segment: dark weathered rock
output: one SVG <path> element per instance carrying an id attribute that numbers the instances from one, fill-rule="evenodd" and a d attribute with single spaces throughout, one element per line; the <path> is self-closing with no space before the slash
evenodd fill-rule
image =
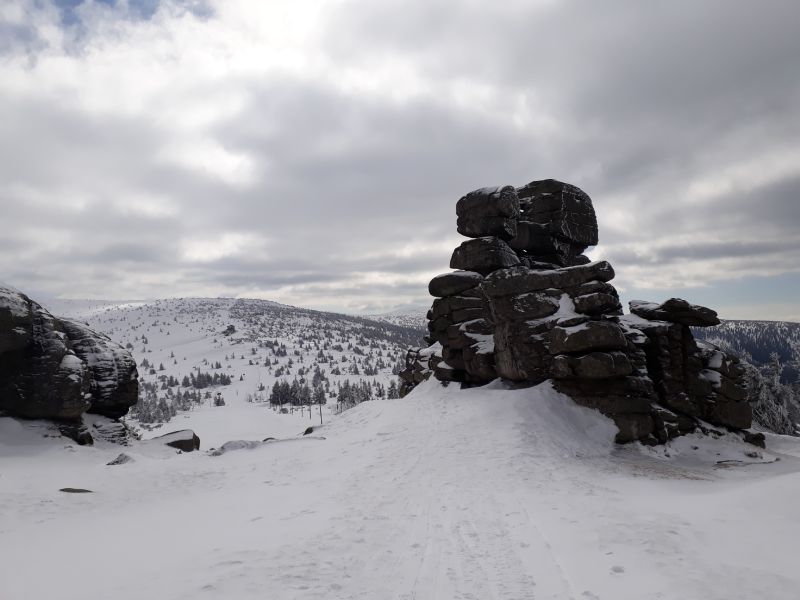
<path id="1" fill-rule="evenodd" d="M 152 439 L 167 446 L 186 452 L 191 452 L 200 449 L 200 439 L 191 429 L 185 429 L 158 436 Z"/>
<path id="2" fill-rule="evenodd" d="M 469 237 L 495 236 L 507 240 L 512 238 L 516 235 L 519 204 L 516 191 L 512 185 L 502 187 L 484 188 L 470 192 L 460 199 L 456 205 L 457 221 L 457 229 L 460 234 Z"/>
<path id="3" fill-rule="evenodd" d="M 134 359 L 128 351 L 103 334 L 98 333 L 79 323 L 63 319 L 61 323 L 69 339 L 72 350 L 88 367 L 89 391 L 91 395 L 91 406 L 87 411 L 112 418 L 119 418 L 127 414 L 129 408 L 136 404 L 138 397 L 138 373 Z"/>
<path id="4" fill-rule="evenodd" d="M 507 244 L 497 237 L 481 237 L 463 242 L 453 253 L 450 263 L 450 268 L 476 272 L 485 275 L 497 270 L 515 266 L 520 263 L 519 257 Z"/>
<path id="5" fill-rule="evenodd" d="M 78 494 L 89 493 L 93 493 L 93 491 L 88 489 L 80 488 L 67 487 L 59 489 L 60 492 L 67 493 L 74 493 Z"/>
<path id="6" fill-rule="evenodd" d="M 719 397 L 715 397 L 706 402 L 701 405 L 701 412 L 703 420 L 707 421 L 715 425 L 719 425 L 735 429 L 746 429 L 751 427 L 753 414 L 751 405 L 746 402 L 727 401 Z"/>
<path id="7" fill-rule="evenodd" d="M 509 240 L 509 245 L 516 250 L 525 251 L 535 256 L 557 255 L 564 251 L 568 253 L 573 253 L 573 248 L 554 237 L 547 225 L 528 221 L 520 221 L 517 225 L 517 231 L 516 236 Z"/>
<path id="8" fill-rule="evenodd" d="M 573 300 L 574 307 L 577 312 L 589 315 L 611 315 L 622 314 L 622 307 L 618 297 L 619 296 L 598 292 L 575 297 Z"/>
<path id="9" fill-rule="evenodd" d="M 656 398 L 650 381 L 644 378 L 629 376 L 620 378 L 599 380 L 583 379 L 557 379 L 553 381 L 553 385 L 556 390 L 570 396 L 577 404 L 593 408 L 614 419 L 624 415 L 642 415 L 651 417 L 652 411 L 652 403 Z M 652 421 L 650 426 L 641 434 L 645 436 L 650 435 L 654 430 L 655 425 Z"/>
<path id="10" fill-rule="evenodd" d="M 0 409 L 18 417 L 53 419 L 63 421 L 77 421 L 82 414 L 96 405 L 98 412 L 112 416 L 121 416 L 127 413 L 128 407 L 135 404 L 138 394 L 138 376 L 134 362 L 129 353 L 106 337 L 78 324 L 54 317 L 45 309 L 20 292 L 0 284 Z"/>
<path id="11" fill-rule="evenodd" d="M 520 220 L 527 221 L 544 225 L 551 234 L 561 240 L 584 248 L 598 244 L 598 230 L 595 212 L 590 198 L 578 187 L 552 179 L 531 182 L 517 189 L 520 205 Z"/>
<path id="12" fill-rule="evenodd" d="M 685 300 L 677 298 L 672 298 L 661 304 L 636 300 L 629 302 L 631 313 L 649 320 L 661 320 L 688 326 L 705 327 L 719 325 L 720 321 L 716 312 L 705 307 L 690 304 Z"/>
<path id="13" fill-rule="evenodd" d="M 23 294 L 5 286 L 0 286 L 0 409 L 12 415 L 27 418 L 45 418 L 63 420 L 75 420 L 90 407 L 91 400 L 87 365 L 72 350 L 62 324 L 46 310 Z"/>
<path id="14" fill-rule="evenodd" d="M 123 423 L 117 420 L 111 419 L 98 419 L 96 418 L 92 424 L 92 429 L 93 437 L 99 440 L 119 445 L 128 446 L 132 440 L 137 439 L 136 434 Z"/>
<path id="15" fill-rule="evenodd" d="M 550 350 L 552 354 L 582 353 L 591 351 L 612 350 L 621 350 L 627 348 L 627 341 L 621 328 L 618 324 L 607 321 L 590 321 L 583 324 L 571 327 L 557 327 L 553 329 L 550 339 Z"/>
<path id="16" fill-rule="evenodd" d="M 615 287 L 611 284 L 605 281 L 589 281 L 589 282 L 574 286 L 569 286 L 564 288 L 563 291 L 569 295 L 573 299 L 583 296 L 599 293 L 612 296 L 618 299 L 618 293 Z"/>
<path id="17" fill-rule="evenodd" d="M 515 267 L 497 270 L 487 277 L 482 286 L 487 295 L 492 298 L 550 289 L 562 289 L 575 287 L 592 282 L 606 282 L 612 280 L 615 274 L 613 269 L 607 261 L 600 261 L 584 265 L 561 268 L 553 270 L 532 270 L 525 267 Z"/>
<path id="18" fill-rule="evenodd" d="M 636 316 L 623 318 L 623 322 L 632 324 L 646 335 L 649 341 L 641 346 L 647 356 L 647 367 L 662 405 L 681 415 L 734 429 L 744 429 L 750 427 L 752 420 L 752 408 L 747 404 L 742 371 L 737 367 L 738 361 L 708 344 L 698 346 L 688 326 L 663 320 L 659 321 L 636 320 Z"/>
<path id="19" fill-rule="evenodd" d="M 438 364 L 426 363 L 426 369 L 442 382 L 483 383 L 497 376 L 525 385 L 551 380 L 555 389 L 571 396 L 577 404 L 597 409 L 615 421 L 619 431 L 616 442 L 664 443 L 708 424 L 744 431 L 753 419 L 743 386 L 744 372 L 736 360 L 715 348 L 696 345 L 689 326 L 705 326 L 719 323 L 715 312 L 675 298 L 661 304 L 632 302 L 632 315 L 623 317 L 618 292 L 611 283 L 615 270 L 605 261 L 592 263 L 582 252 L 598 241 L 596 217 L 589 197 L 579 188 L 553 179 L 533 182 L 514 191 L 509 187 L 477 190 L 461 198 L 457 207 L 459 233 L 476 238 L 463 243 L 453 254 L 450 267 L 463 270 L 433 278 L 428 290 L 437 297 L 428 313 L 430 340 L 442 344 Z M 422 370 L 419 357 L 410 353 L 402 377 L 405 385 L 414 385 Z"/>
<path id="20" fill-rule="evenodd" d="M 743 430 L 741 433 L 745 442 L 755 445 L 761 448 L 766 448 L 765 439 L 766 439 L 764 434 L 760 432 L 755 432 L 748 430 Z"/>
<path id="21" fill-rule="evenodd" d="M 498 322 L 503 321 L 526 321 L 550 316 L 559 311 L 561 294 L 558 290 L 545 290 L 538 292 L 528 292 L 513 296 L 496 297 L 490 306 L 494 320 Z"/>
<path id="22" fill-rule="evenodd" d="M 77 420 L 78 421 L 72 421 L 60 422 L 58 425 L 59 432 L 64 436 L 75 441 L 78 445 L 85 446 L 94 445 L 94 439 L 91 433 L 81 421 Z"/>
<path id="23" fill-rule="evenodd" d="M 463 354 L 463 350 L 446 346 L 443 346 L 442 353 L 443 361 L 452 368 L 459 371 L 465 371 L 466 369 Z"/>
<path id="24" fill-rule="evenodd" d="M 491 381 L 497 377 L 494 355 L 494 346 L 493 342 L 488 344 L 478 342 L 465 347 L 463 351 L 463 358 L 465 366 L 465 371 L 468 373 L 470 382 L 479 383 L 483 383 Z"/>
<path id="25" fill-rule="evenodd" d="M 627 376 L 633 374 L 633 367 L 629 358 L 624 352 L 594 352 L 580 356 L 559 355 L 555 357 L 553 365 L 553 378 L 570 378 L 603 379 Z"/>
<path id="26" fill-rule="evenodd" d="M 430 295 L 437 297 L 443 297 L 457 295 L 465 291 L 476 287 L 483 281 L 484 277 L 479 273 L 472 271 L 455 271 L 450 273 L 446 273 L 435 277 L 431 280 L 428 287 Z"/>
<path id="27" fill-rule="evenodd" d="M 494 333 L 495 347 L 495 364 L 498 375 L 513 381 L 525 381 L 536 383 L 544 381 L 550 377 L 553 358 L 550 353 L 548 343 L 550 332 L 556 325 L 556 320 L 544 319 L 540 321 L 506 322 L 498 322 Z"/>
<path id="28" fill-rule="evenodd" d="M 399 392 L 400 397 L 404 397 L 416 386 L 429 378 L 438 364 L 442 362 L 441 353 L 441 347 L 438 343 L 426 348 L 412 348 L 408 350 L 405 360 L 405 367 L 399 374 L 401 381 Z"/>

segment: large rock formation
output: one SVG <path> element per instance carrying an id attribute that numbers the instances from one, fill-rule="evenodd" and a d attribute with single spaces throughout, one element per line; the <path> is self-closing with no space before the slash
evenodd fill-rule
<path id="1" fill-rule="evenodd" d="M 0 284 L 0 410 L 12 416 L 35 419 L 51 419 L 76 424 L 84 412 L 91 412 L 114 418 L 122 417 L 138 399 L 138 375 L 135 363 L 129 352 L 105 336 L 93 331 L 84 325 L 55 317 L 37 303 L 13 288 Z"/>
<path id="2" fill-rule="evenodd" d="M 742 370 L 736 359 L 707 344 L 697 345 L 689 328 L 718 324 L 716 312 L 675 298 L 660 304 L 632 301 L 630 315 L 624 315 L 618 293 L 610 282 L 616 274 L 608 261 L 592 262 L 583 254 L 588 247 L 598 243 L 597 221 L 590 197 L 575 186 L 554 180 L 534 181 L 517 189 L 510 186 L 480 189 L 463 196 L 457 203 L 458 231 L 469 238 L 454 251 L 450 266 L 456 271 L 437 276 L 430 282 L 429 291 L 436 298 L 428 315 L 430 349 L 411 349 L 402 377 L 405 392 L 432 373 L 439 380 L 474 385 L 484 384 L 499 376 L 509 381 L 534 384 L 548 381 L 582 405 L 595 408 L 612 418 L 619 428 L 618 442 L 661 443 L 707 424 L 743 431 L 751 425 L 752 413 L 745 399 Z"/>

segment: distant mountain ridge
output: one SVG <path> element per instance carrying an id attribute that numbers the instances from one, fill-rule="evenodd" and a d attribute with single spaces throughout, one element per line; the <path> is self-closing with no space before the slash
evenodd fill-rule
<path id="1" fill-rule="evenodd" d="M 775 352 L 784 368 L 781 378 L 782 383 L 794 383 L 800 381 L 800 323 L 775 321 L 725 320 L 719 326 L 695 329 L 695 334 L 697 338 L 729 348 L 742 359 L 758 367 L 764 367 L 771 363 L 771 355 Z"/>
<path id="2" fill-rule="evenodd" d="M 416 329 L 420 331 L 425 335 L 428 335 L 427 324 L 426 309 L 420 309 L 415 311 L 398 311 L 387 313 L 366 316 L 368 319 L 381 321 L 405 327 Z"/>

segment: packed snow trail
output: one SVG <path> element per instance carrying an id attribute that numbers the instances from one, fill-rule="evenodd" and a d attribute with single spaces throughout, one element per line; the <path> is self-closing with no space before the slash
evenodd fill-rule
<path id="1" fill-rule="evenodd" d="M 612 422 L 547 388 L 510 391 L 496 385 L 470 390 L 445 389 L 429 381 L 403 400 L 363 403 L 309 436 L 226 453 L 221 456 L 160 454 L 147 446 L 130 449 L 137 462 L 111 467 L 104 464 L 119 448 L 63 450 L 63 442 L 33 453 L 29 446 L 4 447 L 0 460 L 0 599 L 33 600 L 48 597 L 91 599 L 351 599 L 676 599 L 796 599 L 800 583 L 795 550 L 800 528 L 795 499 L 800 488 L 797 441 L 775 438 L 783 454 L 781 462 L 714 470 L 716 459 L 748 460 L 749 447 L 731 442 L 688 439 L 672 449 L 672 458 L 635 447 L 615 448 Z M 94 494 L 58 494 L 64 486 L 92 488 Z M 766 452 L 760 462 L 775 458 Z"/>

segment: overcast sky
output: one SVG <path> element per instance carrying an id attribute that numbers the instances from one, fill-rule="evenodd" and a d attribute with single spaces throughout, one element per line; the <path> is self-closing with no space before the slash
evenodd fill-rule
<path id="1" fill-rule="evenodd" d="M 36 296 L 120 299 L 223 295 L 267 298 L 291 304 L 350 312 L 378 312 L 428 303 L 427 280 L 447 269 L 452 249 L 462 241 L 455 230 L 455 202 L 473 188 L 553 177 L 578 185 L 593 198 L 600 225 L 600 244 L 590 255 L 612 261 L 623 297 L 662 300 L 676 295 L 714 307 L 727 318 L 800 319 L 800 4 L 795 0 L 558 1 L 554 0 L 246 0 L 160 1 L 0 0 L 0 279 Z"/>

